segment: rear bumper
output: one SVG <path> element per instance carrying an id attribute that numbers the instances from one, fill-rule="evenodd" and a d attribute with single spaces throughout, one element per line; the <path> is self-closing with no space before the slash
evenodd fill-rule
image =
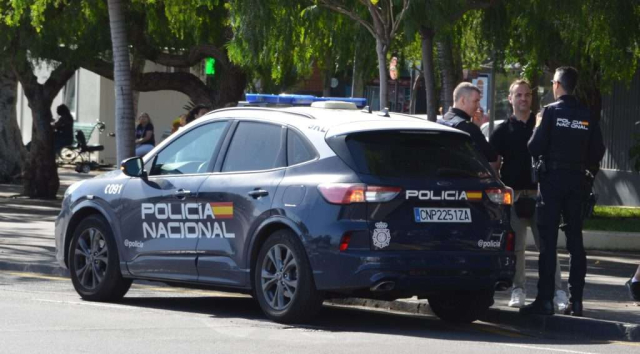
<path id="1" fill-rule="evenodd" d="M 503 287 L 510 286 L 515 272 L 515 257 L 513 253 L 503 252 L 407 252 L 347 252 L 332 254 L 322 267 L 314 269 L 316 287 L 320 290 L 348 294 L 370 294 L 383 296 L 387 293 L 396 297 L 413 296 L 421 296 L 452 291 L 469 291 L 493 289 L 499 281 Z M 389 285 L 373 290 L 383 282 L 390 282 L 394 285 Z"/>

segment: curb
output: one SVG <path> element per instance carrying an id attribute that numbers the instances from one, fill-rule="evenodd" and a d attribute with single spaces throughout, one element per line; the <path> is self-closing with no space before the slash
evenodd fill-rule
<path id="1" fill-rule="evenodd" d="M 622 232 L 610 231 L 588 230 L 583 230 L 583 242 L 585 250 L 608 251 L 640 251 L 640 233 L 636 232 Z M 527 232 L 526 247 L 535 247 L 533 236 L 531 229 L 527 227 Z M 560 231 L 558 239 L 558 248 L 566 249 L 566 237 L 561 237 L 563 233 Z"/>
<path id="2" fill-rule="evenodd" d="M 69 273 L 68 269 L 63 268 L 59 266 L 52 265 L 32 264 L 19 264 L 7 262 L 0 261 L 0 270 L 5 271 L 26 272 L 33 273 L 37 273 L 45 275 L 54 276 L 69 277 Z"/>
<path id="3" fill-rule="evenodd" d="M 561 315 L 547 316 L 521 316 L 516 310 L 507 310 L 493 307 L 489 309 L 480 321 L 501 325 L 509 326 L 519 331 L 526 332 L 549 338 L 564 339 L 578 339 L 610 341 L 623 341 L 640 342 L 640 325 L 628 323 L 609 321 L 587 318 L 580 318 Z M 343 299 L 332 299 L 325 303 L 343 306 L 356 306 L 408 313 L 435 316 L 426 301 L 408 301 L 404 300 L 386 301 L 357 298 L 347 298 Z"/>

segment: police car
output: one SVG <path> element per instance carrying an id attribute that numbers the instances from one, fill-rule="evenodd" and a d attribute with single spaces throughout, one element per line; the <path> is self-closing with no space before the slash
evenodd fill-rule
<path id="1" fill-rule="evenodd" d="M 354 296 L 389 300 L 414 296 L 428 299 L 433 311 L 445 321 L 474 322 L 493 302 L 494 289 L 509 287 L 514 273 L 514 236 L 508 221 L 513 192 L 499 181 L 466 133 L 410 116 L 361 110 L 352 102 L 313 102 L 311 106 L 282 108 L 248 107 L 217 110 L 193 122 L 158 145 L 143 158 L 130 158 L 122 162 L 121 169 L 76 183 L 67 189 L 56 224 L 56 245 L 58 262 L 69 269 L 73 285 L 83 299 L 95 301 L 116 301 L 124 297 L 134 279 L 160 281 L 171 285 L 210 288 L 252 294 L 270 320 L 286 323 L 309 321 L 318 311 L 324 299 Z"/>

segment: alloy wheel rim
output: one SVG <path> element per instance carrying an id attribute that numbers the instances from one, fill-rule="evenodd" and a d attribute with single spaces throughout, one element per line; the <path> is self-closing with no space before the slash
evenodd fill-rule
<path id="1" fill-rule="evenodd" d="M 262 265 L 261 274 L 261 286 L 264 297 L 270 306 L 275 310 L 279 311 L 287 309 L 295 298 L 298 285 L 298 265 L 292 251 L 285 245 L 279 244 L 273 246 L 267 253 Z"/>
<path id="2" fill-rule="evenodd" d="M 89 228 L 80 235 L 74 251 L 74 255 L 75 275 L 79 282 L 85 289 L 92 290 L 98 287 L 104 279 L 108 266 L 108 246 L 104 235 L 97 228 Z"/>

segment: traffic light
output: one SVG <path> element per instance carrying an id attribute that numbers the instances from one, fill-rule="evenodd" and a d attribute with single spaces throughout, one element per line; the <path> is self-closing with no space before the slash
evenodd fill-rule
<path id="1" fill-rule="evenodd" d="M 208 76 L 214 76 L 215 74 L 215 59 L 213 58 L 206 58 L 205 61 L 205 74 Z"/>

